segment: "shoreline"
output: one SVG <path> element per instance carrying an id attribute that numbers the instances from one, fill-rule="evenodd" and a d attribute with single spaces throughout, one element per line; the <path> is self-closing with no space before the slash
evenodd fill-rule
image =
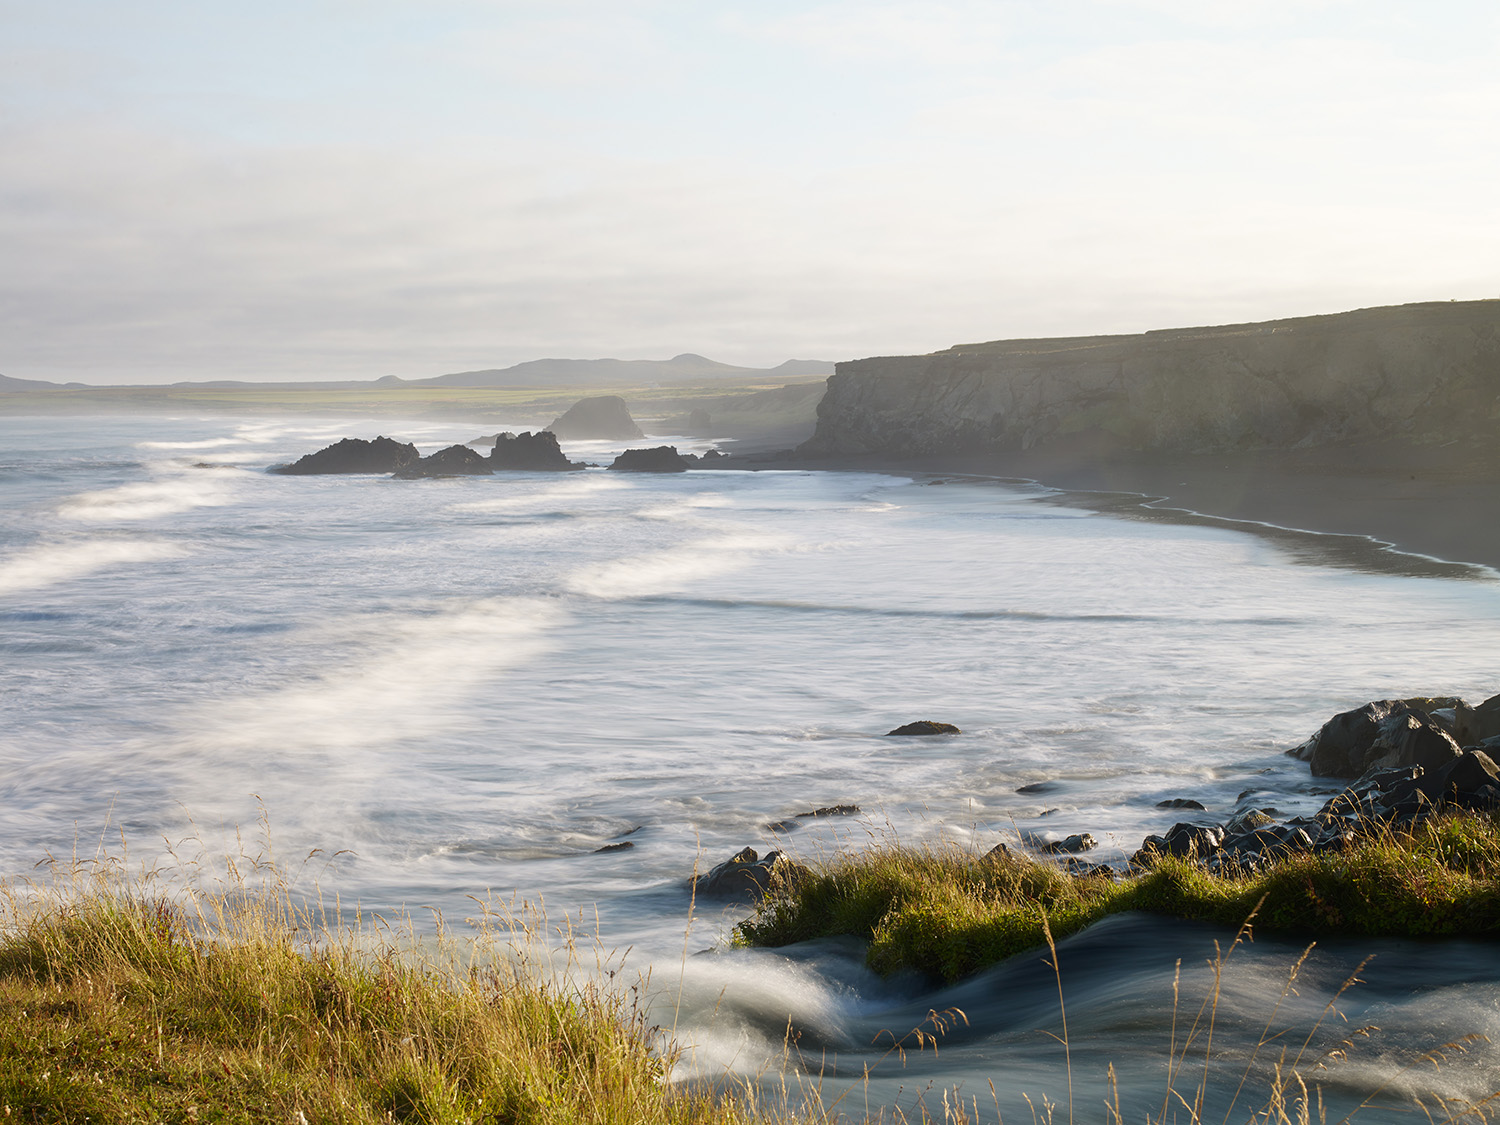
<path id="1" fill-rule="evenodd" d="M 1057 502 L 1117 516 L 1237 530 L 1269 539 L 1305 560 L 1419 577 L 1492 579 L 1500 569 L 1500 455 L 1468 448 L 1373 443 L 1290 451 L 1261 450 L 1227 454 L 1137 455 L 1053 446 L 1031 451 L 981 456 L 896 457 L 876 455 L 810 458 L 750 450 L 734 455 L 753 468 L 885 472 L 966 477 L 1032 485 L 1053 493 Z"/>

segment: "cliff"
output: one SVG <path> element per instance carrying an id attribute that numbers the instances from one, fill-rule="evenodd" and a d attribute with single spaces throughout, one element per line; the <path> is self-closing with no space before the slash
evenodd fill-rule
<path id="1" fill-rule="evenodd" d="M 1390 436 L 1418 444 L 1490 438 L 1500 426 L 1500 300 L 1414 304 L 1251 324 L 1155 331 L 1134 335 L 1002 341 L 958 346 L 926 356 L 872 358 L 838 364 L 818 411 L 817 431 L 799 452 L 811 456 L 874 454 L 894 456 L 1021 451 L 1080 441 L 1115 449 L 1188 453 L 1304 448 Z"/>

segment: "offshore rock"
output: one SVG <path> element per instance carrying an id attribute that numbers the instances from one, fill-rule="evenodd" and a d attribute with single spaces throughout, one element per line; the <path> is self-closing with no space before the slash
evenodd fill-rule
<path id="1" fill-rule="evenodd" d="M 682 472 L 691 467 L 692 461 L 682 455 L 672 446 L 662 446 L 646 449 L 628 449 L 621 453 L 608 468 L 618 471 L 651 472 Z"/>
<path id="2" fill-rule="evenodd" d="M 561 438 L 572 440 L 629 440 L 645 436 L 631 416 L 623 398 L 611 395 L 586 398 L 578 401 L 549 425 L 546 429 Z"/>
<path id="3" fill-rule="evenodd" d="M 963 732 L 956 726 L 948 723 L 926 720 L 908 723 L 888 732 L 886 736 L 925 736 L 945 734 L 959 734 Z"/>
<path id="4" fill-rule="evenodd" d="M 418 461 L 421 455 L 413 444 L 399 442 L 387 437 L 379 436 L 372 440 L 347 438 L 313 453 L 305 455 L 292 464 L 275 467 L 270 471 L 284 475 L 363 474 L 382 474 L 394 472 Z"/>
<path id="5" fill-rule="evenodd" d="M 518 434 L 501 433 L 497 436 L 489 458 L 491 469 L 498 471 L 578 471 L 585 468 L 584 464 L 569 461 L 562 452 L 555 434 L 545 430 L 534 433 L 526 432 Z"/>
<path id="6" fill-rule="evenodd" d="M 1090 833 L 1085 832 L 1070 835 L 1062 839 L 1047 842 L 1041 845 L 1040 850 L 1047 854 L 1074 854 L 1095 849 L 1098 845 L 1098 840 Z"/>
<path id="7" fill-rule="evenodd" d="M 793 861 L 780 851 L 772 851 L 761 859 L 753 848 L 746 847 L 705 874 L 695 877 L 690 884 L 697 896 L 758 902 L 774 890 L 793 887 L 811 875 L 809 868 Z"/>
<path id="8" fill-rule="evenodd" d="M 796 813 L 791 818 L 769 823 L 765 826 L 768 831 L 783 832 L 793 830 L 801 826 L 800 822 L 807 819 L 850 816 L 859 815 L 862 810 L 857 804 L 849 804 L 817 808 L 807 812 Z"/>
<path id="9" fill-rule="evenodd" d="M 397 471 L 394 475 L 397 479 L 414 479 L 471 475 L 489 475 L 492 469 L 487 459 L 467 445 L 453 445 L 421 459 Z"/>

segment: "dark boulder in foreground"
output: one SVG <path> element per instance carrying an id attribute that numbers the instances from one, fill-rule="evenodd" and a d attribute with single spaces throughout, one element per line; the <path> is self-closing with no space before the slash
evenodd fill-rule
<path id="1" fill-rule="evenodd" d="M 487 475 L 493 472 L 489 460 L 467 445 L 453 445 L 421 459 L 401 469 L 394 474 L 397 479 L 413 479 L 469 475 Z"/>
<path id="2" fill-rule="evenodd" d="M 1459 756 L 1461 747 L 1447 728 L 1428 714 L 1428 710 L 1471 713 L 1461 700 L 1450 698 L 1423 698 L 1404 700 L 1378 700 L 1331 718 L 1312 738 L 1293 751 L 1294 755 L 1309 762 L 1313 777 L 1358 777 L 1370 769 L 1418 766 L 1432 770 Z"/>
<path id="3" fill-rule="evenodd" d="M 947 723 L 924 720 L 905 724 L 893 730 L 887 732 L 887 736 L 924 736 L 946 734 L 957 734 L 962 733 L 959 727 Z"/>
<path id="4" fill-rule="evenodd" d="M 545 430 L 534 433 L 526 432 L 518 434 L 504 433 L 497 435 L 489 460 L 491 468 L 498 471 L 577 471 L 586 468 L 583 464 L 569 461 L 562 452 L 555 434 Z"/>
<path id="5" fill-rule="evenodd" d="M 642 472 L 682 472 L 691 467 L 694 461 L 681 455 L 674 446 L 660 446 L 648 449 L 628 449 L 621 453 L 609 467 L 612 470 Z"/>
<path id="6" fill-rule="evenodd" d="M 547 430 L 562 438 L 573 440 L 629 440 L 645 436 L 633 419 L 623 398 L 616 396 L 598 396 L 583 399 L 577 402 L 548 426 Z"/>
<path id="7" fill-rule="evenodd" d="M 381 436 L 371 440 L 347 438 L 313 453 L 305 455 L 292 464 L 274 467 L 271 471 L 283 475 L 361 474 L 382 474 L 391 473 L 417 462 L 421 456 L 414 445 Z"/>
<path id="8" fill-rule="evenodd" d="M 772 851 L 761 859 L 753 848 L 748 847 L 690 882 L 697 896 L 758 902 L 773 890 L 794 886 L 810 876 L 810 870 L 779 851 Z"/>

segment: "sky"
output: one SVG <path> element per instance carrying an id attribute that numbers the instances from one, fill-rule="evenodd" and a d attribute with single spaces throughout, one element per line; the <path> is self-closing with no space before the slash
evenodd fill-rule
<path id="1" fill-rule="evenodd" d="M 549 357 L 666 358 L 687 350 L 739 365 L 929 352 L 960 342 L 1238 322 L 1412 301 L 1500 297 L 1500 6 L 1442 0 L 936 0 L 932 2 L 725 0 L 0 0 L 0 375 L 98 384 L 199 379 L 415 378 Z"/>

